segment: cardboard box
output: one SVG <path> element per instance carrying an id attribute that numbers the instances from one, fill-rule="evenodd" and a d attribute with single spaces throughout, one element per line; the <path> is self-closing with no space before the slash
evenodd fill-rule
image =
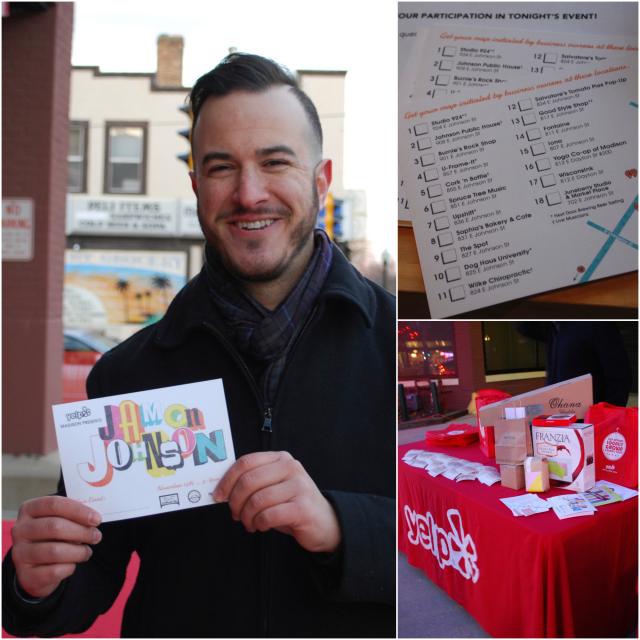
<path id="1" fill-rule="evenodd" d="M 490 404 L 478 408 L 478 419 L 479 425 L 495 425 L 495 420 L 505 417 L 505 408 L 510 407 L 525 407 L 529 405 L 542 405 L 542 409 L 538 413 L 552 414 L 557 413 L 575 413 L 578 419 L 583 419 L 588 409 L 593 403 L 592 377 L 589 373 L 572 379 L 544 387 Z"/>
<path id="2" fill-rule="evenodd" d="M 504 417 L 508 419 L 521 418 L 527 418 L 530 425 L 533 418 L 541 413 L 543 406 L 539 404 L 531 404 L 531 405 L 512 407 L 506 407 Z"/>
<path id="3" fill-rule="evenodd" d="M 526 491 L 533 492 L 544 492 L 550 490 L 550 485 L 549 470 L 547 460 L 535 457 L 527 457 L 524 464 L 525 484 Z"/>
<path id="4" fill-rule="evenodd" d="M 495 439 L 495 456 L 497 464 L 519 464 L 523 463 L 526 457 L 533 454 L 532 442 L 528 418 L 522 417 L 523 418 L 505 419 L 499 419 L 495 421 L 494 429 Z"/>
<path id="5" fill-rule="evenodd" d="M 533 425 L 532 430 L 535 457 L 547 458 L 550 479 L 560 483 L 561 488 L 581 492 L 585 491 L 593 487 L 595 483 L 594 442 L 594 428 L 592 424 L 575 423 L 569 426 L 545 426 Z"/>
<path id="6" fill-rule="evenodd" d="M 576 415 L 572 413 L 568 413 L 564 414 L 540 415 L 534 418 L 532 422 L 533 425 L 542 426 L 568 426 L 576 422 Z"/>
<path id="7" fill-rule="evenodd" d="M 524 488 L 525 487 L 524 464 L 501 464 L 500 466 L 501 482 L 501 486 L 517 490 Z"/>

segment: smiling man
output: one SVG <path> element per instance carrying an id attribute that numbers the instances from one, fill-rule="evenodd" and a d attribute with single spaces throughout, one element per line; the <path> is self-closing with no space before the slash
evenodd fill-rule
<path id="1" fill-rule="evenodd" d="M 269 59 L 233 53 L 197 82 L 191 93 L 194 168 L 191 179 L 206 244 L 204 270 L 177 295 L 161 322 L 144 329 L 102 357 L 86 383 L 91 398 L 218 378 L 223 380 L 237 460 L 215 489 L 215 505 L 101 525 L 98 513 L 66 497 L 62 480 L 58 496 L 34 499 L 22 505 L 13 533 L 14 544 L 4 563 L 3 624 L 16 635 L 55 635 L 81 632 L 110 607 L 121 587 L 132 551 L 140 556 L 140 571 L 123 616 L 122 636 L 167 637 L 304 637 L 395 636 L 395 304 L 392 296 L 361 276 L 323 232 L 314 228 L 331 181 L 331 161 L 322 158 L 322 130 L 316 109 L 289 73 Z"/>
<path id="2" fill-rule="evenodd" d="M 277 85 L 259 93 L 244 91 L 207 99 L 197 113 L 193 134 L 193 152 L 196 168 L 192 175 L 193 188 L 198 198 L 200 222 L 208 242 L 214 249 L 229 272 L 244 282 L 246 291 L 267 307 L 274 308 L 299 279 L 309 262 L 313 251 L 313 233 L 319 208 L 319 201 L 324 201 L 331 179 L 331 161 L 322 159 L 321 129 L 312 126 L 299 99 L 289 86 Z"/>

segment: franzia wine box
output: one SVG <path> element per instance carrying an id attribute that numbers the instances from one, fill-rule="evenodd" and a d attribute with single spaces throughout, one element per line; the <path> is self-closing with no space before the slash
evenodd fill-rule
<path id="1" fill-rule="evenodd" d="M 576 414 L 554 414 L 552 415 L 540 415 L 533 419 L 533 423 L 532 424 L 540 426 L 568 426 L 576 422 Z"/>
<path id="2" fill-rule="evenodd" d="M 595 486 L 594 440 L 594 428 L 592 424 L 575 423 L 567 426 L 536 425 L 534 420 L 532 432 L 534 455 L 541 458 L 546 458 L 548 462 L 550 479 L 558 481 L 554 484 L 559 488 L 581 492 L 586 491 Z"/>

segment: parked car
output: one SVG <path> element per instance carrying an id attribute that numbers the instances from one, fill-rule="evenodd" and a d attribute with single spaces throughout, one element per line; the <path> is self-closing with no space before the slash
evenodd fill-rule
<path id="1" fill-rule="evenodd" d="M 118 344 L 118 340 L 97 332 L 65 329 L 64 335 L 63 386 L 63 402 L 79 401 L 86 399 L 85 383 L 90 370 L 102 354 Z"/>

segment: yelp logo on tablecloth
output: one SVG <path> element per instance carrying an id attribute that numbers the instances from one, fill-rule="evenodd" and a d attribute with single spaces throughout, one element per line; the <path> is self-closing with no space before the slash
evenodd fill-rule
<path id="1" fill-rule="evenodd" d="M 404 511 L 405 518 L 409 527 L 407 534 L 409 542 L 414 545 L 421 545 L 435 556 L 441 569 L 450 566 L 457 571 L 466 579 L 470 579 L 474 583 L 478 582 L 480 572 L 477 563 L 477 553 L 475 543 L 469 534 L 465 533 L 459 511 L 455 509 L 448 509 L 447 518 L 451 531 L 439 527 L 430 511 L 423 515 L 417 513 L 405 504 Z"/>

